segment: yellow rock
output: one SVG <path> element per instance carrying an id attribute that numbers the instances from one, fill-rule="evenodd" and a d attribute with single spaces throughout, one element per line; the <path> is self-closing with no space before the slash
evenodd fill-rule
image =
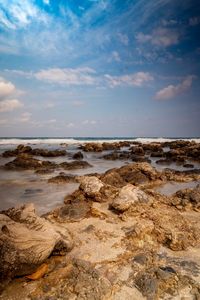
<path id="1" fill-rule="evenodd" d="M 48 269 L 48 265 L 45 263 L 43 263 L 33 274 L 29 275 L 28 275 L 25 277 L 31 280 L 37 280 L 43 277 L 47 271 Z"/>

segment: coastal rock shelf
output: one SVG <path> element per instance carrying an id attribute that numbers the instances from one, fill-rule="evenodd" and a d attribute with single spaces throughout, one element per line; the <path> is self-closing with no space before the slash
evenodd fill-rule
<path id="1" fill-rule="evenodd" d="M 60 187 L 66 192 L 63 203 L 38 218 L 32 204 L 2 211 L 0 215 L 1 229 L 0 240 L 1 300 L 50 300 L 89 300 L 114 300 L 199 299 L 200 295 L 200 188 L 198 184 L 200 177 L 198 166 L 199 144 L 193 142 L 177 141 L 173 142 L 143 144 L 136 142 L 94 143 L 78 146 L 72 151 L 70 147 L 63 145 L 67 154 L 62 156 L 46 160 L 36 158 L 25 152 L 33 150 L 20 147 L 16 149 L 27 149 L 22 153 L 17 153 L 13 161 L 7 161 L 1 171 L 5 176 L 17 174 L 31 174 L 35 189 L 25 189 L 30 198 L 34 190 L 40 198 L 41 188 L 36 189 L 38 179 L 43 181 L 47 187 Z M 156 168 L 148 161 L 152 159 L 170 159 L 184 169 L 164 168 Z M 162 186 L 179 184 L 181 190 L 162 194 Z M 96 172 L 95 166 L 108 163 L 112 167 L 101 172 Z M 45 169 L 43 164 L 48 163 L 53 174 L 39 172 L 38 165 L 42 165 L 41 171 Z M 194 168 L 183 166 L 186 162 L 194 164 Z M 74 185 L 74 190 L 68 193 L 69 185 Z M 116 164 L 119 159 L 123 164 Z M 78 153 L 78 147 L 83 151 Z M 132 159 L 138 157 L 137 162 Z M 18 167 L 23 164 L 24 168 Z"/>

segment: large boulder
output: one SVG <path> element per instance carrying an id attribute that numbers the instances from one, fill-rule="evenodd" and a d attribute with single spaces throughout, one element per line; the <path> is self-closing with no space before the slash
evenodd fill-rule
<path id="1" fill-rule="evenodd" d="M 35 268 L 42 263 L 54 252 L 58 254 L 64 251 L 65 252 L 71 249 L 72 245 L 71 239 L 67 229 L 61 234 L 58 228 L 56 228 L 48 221 L 43 218 L 39 217 L 35 214 L 35 210 L 33 204 L 29 204 L 18 208 L 13 208 L 3 212 L 0 215 L 0 279 L 2 280 L 21 275 L 29 274 L 34 271 Z"/>
<path id="2" fill-rule="evenodd" d="M 132 163 L 124 166 L 117 169 L 113 169 L 109 170 L 102 175 L 100 179 L 105 183 L 111 185 L 118 187 L 122 187 L 128 183 L 130 183 L 134 185 L 142 185 L 148 183 L 157 179 L 161 179 L 161 174 L 154 169 L 149 163 L 141 162 L 143 163 Z"/>
<path id="3" fill-rule="evenodd" d="M 101 180 L 94 176 L 82 176 L 84 177 L 80 177 L 79 182 L 80 180 L 80 190 L 82 190 L 86 196 L 91 197 L 95 197 L 97 193 L 99 193 L 101 188 L 104 186 L 104 185 Z"/>
<path id="4" fill-rule="evenodd" d="M 133 205 L 136 203 L 147 203 L 149 200 L 149 198 L 147 194 L 137 187 L 136 187 L 131 184 L 127 184 L 127 185 L 120 189 L 119 193 L 112 203 L 112 207 L 115 209 L 120 211 L 123 212 L 127 210 Z"/>

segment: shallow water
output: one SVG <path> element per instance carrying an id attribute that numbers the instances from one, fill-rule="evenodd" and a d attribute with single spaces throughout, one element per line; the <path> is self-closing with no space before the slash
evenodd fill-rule
<path id="1" fill-rule="evenodd" d="M 57 206 L 62 204 L 65 196 L 66 195 L 73 192 L 78 186 L 78 184 L 58 184 L 48 183 L 47 180 L 52 177 L 58 175 L 61 171 L 67 174 L 80 175 L 84 175 L 94 173 L 103 173 L 110 169 L 120 167 L 131 162 L 130 160 L 114 160 L 116 161 L 100 159 L 102 156 L 113 151 L 105 151 L 100 153 L 96 153 L 82 152 L 84 156 L 84 160 L 90 163 L 92 167 L 83 169 L 73 170 L 64 170 L 60 168 L 55 170 L 51 173 L 47 174 L 35 174 L 33 170 L 13 171 L 0 169 L 0 210 L 6 209 L 13 206 L 25 203 L 32 202 L 34 203 L 39 214 L 45 213 Z M 41 148 L 54 150 L 55 149 L 65 149 L 69 154 L 69 155 L 52 158 L 36 157 L 37 159 L 46 160 L 58 163 L 65 162 L 69 162 L 73 160 L 72 157 L 75 152 L 79 151 L 80 141 L 74 144 L 71 139 L 71 143 L 67 145 L 56 144 L 54 140 L 48 140 L 49 143 L 41 143 L 38 146 L 38 140 L 35 140 L 36 144 L 30 144 L 32 148 Z M 171 183 L 159 188 L 161 193 L 168 195 L 173 193 L 182 188 L 196 186 L 191 183 L 187 186 L 187 185 L 177 183 L 171 184 Z M 151 158 L 152 166 L 161 171 L 167 167 L 177 170 L 187 170 L 182 166 L 174 163 L 169 165 L 160 165 L 156 164 L 156 160 L 160 158 Z M 15 139 L 13 144 L 0 144 L 0 154 L 7 150 L 16 148 L 17 139 Z M 2 166 L 16 158 L 14 157 L 4 158 L 0 156 L 0 166 Z M 195 163 L 193 167 L 199 168 L 200 164 Z M 121 148 L 121 151 L 129 149 L 125 147 L 126 148 Z"/>
<path id="2" fill-rule="evenodd" d="M 199 183 L 200 185 L 200 180 L 196 181 L 186 182 L 169 182 L 163 185 L 156 188 L 154 189 L 158 192 L 164 195 L 169 196 L 175 193 L 179 190 L 185 189 L 188 188 L 195 188 Z"/>
<path id="3" fill-rule="evenodd" d="M 93 166 L 88 168 L 75 170 L 64 170 L 60 168 L 55 170 L 51 173 L 47 174 L 35 174 L 34 170 L 23 170 L 17 171 L 0 169 L 0 211 L 14 206 L 32 202 L 34 203 L 37 211 L 40 215 L 53 209 L 53 208 L 62 204 L 65 196 L 71 193 L 78 188 L 78 184 L 72 183 L 55 184 L 46 182 L 48 179 L 57 175 L 62 171 L 67 174 L 82 175 L 93 173 L 102 173 L 110 169 L 119 167 L 127 163 L 126 161 L 108 161 L 99 158 L 109 152 L 107 151 L 100 153 L 84 153 L 84 160 L 88 161 Z M 79 150 L 77 145 L 70 145 L 70 147 L 62 147 L 58 145 L 44 145 L 46 146 L 41 148 L 54 149 L 65 149 L 72 154 L 70 157 L 69 155 L 52 158 L 36 157 L 38 159 L 52 161 L 59 163 L 67 161 L 68 162 L 73 161 L 72 155 Z M 6 165 L 6 163 L 15 159 L 15 157 L 4 158 L 0 156 L 0 166 Z M 0 151 L 2 152 L 9 149 L 14 149 L 15 147 L 5 147 Z M 31 145 L 33 148 L 38 146 Z"/>

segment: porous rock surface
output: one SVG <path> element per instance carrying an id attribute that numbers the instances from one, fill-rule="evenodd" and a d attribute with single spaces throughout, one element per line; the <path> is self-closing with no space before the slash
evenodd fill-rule
<path id="1" fill-rule="evenodd" d="M 6 279 L 18 275 L 29 274 L 37 266 L 47 259 L 53 251 L 67 250 L 71 249 L 72 243 L 70 236 L 66 228 L 65 233 L 65 240 L 63 233 L 61 234 L 46 220 L 37 216 L 35 212 L 33 204 L 29 204 L 22 207 L 10 209 L 1 213 L 0 216 L 0 226 L 1 230 L 0 235 L 0 279 Z"/>

